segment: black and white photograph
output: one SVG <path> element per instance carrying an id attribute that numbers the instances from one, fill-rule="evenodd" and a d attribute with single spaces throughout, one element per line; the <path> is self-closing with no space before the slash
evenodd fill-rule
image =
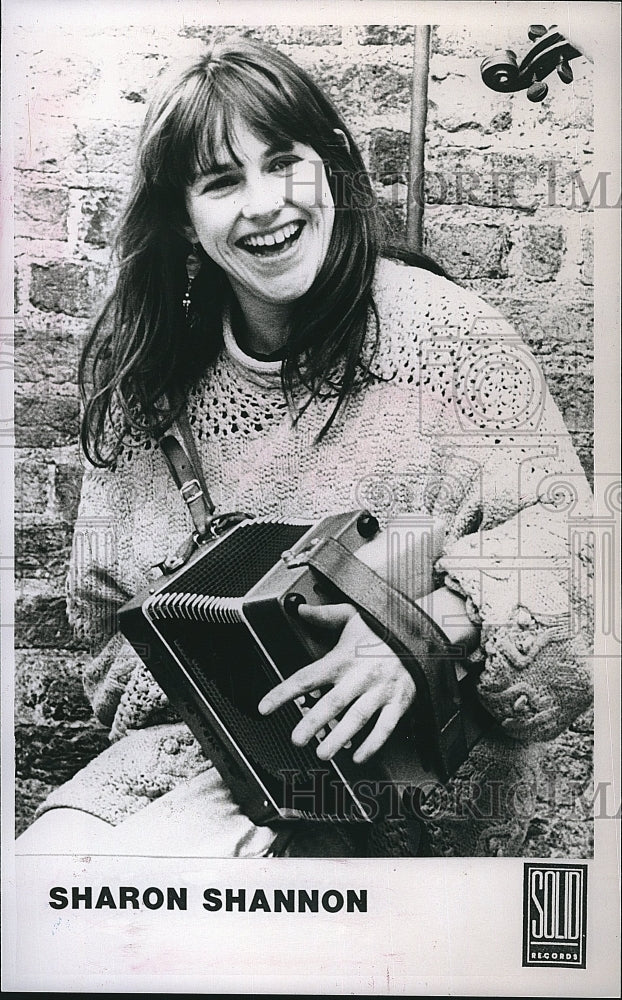
<path id="1" fill-rule="evenodd" d="M 427 995 L 610 996 L 618 983 L 619 845 L 620 486 L 619 451 L 620 10 L 614 3 L 355 3 L 71 0 L 3 3 L 2 102 L 2 395 L 3 985 L 28 992 L 246 992 Z"/>

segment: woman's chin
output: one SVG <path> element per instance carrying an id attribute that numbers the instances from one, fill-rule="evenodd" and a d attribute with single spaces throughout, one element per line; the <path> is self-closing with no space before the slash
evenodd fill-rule
<path id="1" fill-rule="evenodd" d="M 255 297 L 273 305 L 283 305 L 295 302 L 307 292 L 313 283 L 315 274 L 306 267 L 299 270 L 303 273 L 288 273 L 280 275 L 272 274 L 258 279 L 254 275 L 251 281 L 247 279 L 244 283 L 246 291 Z"/>

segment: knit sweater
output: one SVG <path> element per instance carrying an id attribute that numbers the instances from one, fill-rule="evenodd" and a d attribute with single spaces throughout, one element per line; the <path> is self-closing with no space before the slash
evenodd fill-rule
<path id="1" fill-rule="evenodd" d="M 530 814 L 508 793 L 502 809 L 487 813 L 495 788 L 509 792 L 519 782 L 536 782 L 539 742 L 559 735 L 591 702 L 589 651 L 591 624 L 585 579 L 591 568 L 586 533 L 575 530 L 590 513 L 591 495 L 563 422 L 532 355 L 500 315 L 475 295 L 427 271 L 384 260 L 378 266 L 375 289 L 381 336 L 372 364 L 380 378 L 354 394 L 320 443 L 315 441 L 335 402 L 318 398 L 294 425 L 280 384 L 280 362 L 259 362 L 242 353 L 225 323 L 223 350 L 189 394 L 187 412 L 216 510 L 247 510 L 262 516 L 320 518 L 331 513 L 367 507 L 385 524 L 393 515 L 419 512 L 444 520 L 447 540 L 436 568 L 439 580 L 465 597 L 468 613 L 481 628 L 479 696 L 499 724 L 474 750 L 453 781 L 429 826 L 437 853 L 462 855 L 519 854 Z M 154 441 L 127 438 L 114 470 L 86 469 L 68 583 L 68 614 L 79 635 L 92 641 L 94 654 L 85 668 L 84 685 L 97 717 L 109 727 L 116 754 L 91 778 L 78 776 L 50 796 L 43 808 L 73 804 L 116 823 L 209 765 L 185 726 L 174 721 L 165 696 L 131 647 L 115 630 L 115 612 L 125 599 L 148 586 L 154 567 L 177 549 L 193 525 Z M 140 729 L 128 758 L 124 737 Z M 477 797 L 479 813 L 467 807 Z"/>

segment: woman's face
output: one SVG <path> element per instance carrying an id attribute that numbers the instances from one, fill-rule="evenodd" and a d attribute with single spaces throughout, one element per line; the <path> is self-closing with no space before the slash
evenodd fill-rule
<path id="1" fill-rule="evenodd" d="M 188 235 L 192 242 L 199 242 L 209 257 L 225 271 L 234 290 L 243 303 L 250 296 L 264 303 L 283 304 L 294 302 L 311 287 L 325 259 L 332 231 L 335 209 L 322 161 L 311 147 L 294 142 L 284 149 L 271 148 L 239 121 L 234 144 L 242 165 L 224 160 L 213 173 L 199 177 L 186 191 L 186 206 L 191 225 Z"/>

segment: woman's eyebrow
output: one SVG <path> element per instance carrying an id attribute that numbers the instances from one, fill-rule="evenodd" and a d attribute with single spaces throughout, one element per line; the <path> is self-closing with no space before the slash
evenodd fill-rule
<path id="1" fill-rule="evenodd" d="M 198 179 L 204 178 L 208 176 L 218 176 L 235 171 L 239 169 L 239 165 L 233 161 L 229 161 L 221 163 L 212 163 L 206 171 L 201 173 Z"/>
<path id="2" fill-rule="evenodd" d="M 277 154 L 287 153 L 291 152 L 294 146 L 294 142 L 291 140 L 283 140 L 272 143 L 265 151 L 263 155 L 263 159 L 268 159 Z"/>

